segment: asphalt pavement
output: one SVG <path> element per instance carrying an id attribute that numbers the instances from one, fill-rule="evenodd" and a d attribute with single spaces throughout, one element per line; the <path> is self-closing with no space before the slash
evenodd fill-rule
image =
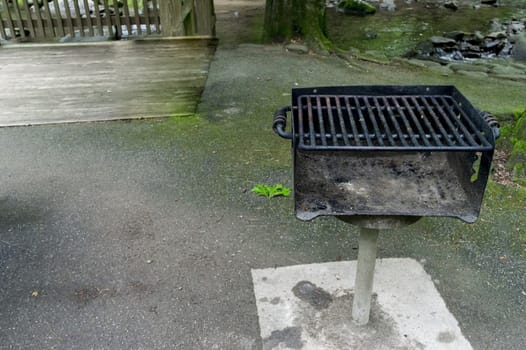
<path id="1" fill-rule="evenodd" d="M 0 129 L 0 349 L 257 349 L 262 347 L 251 270 L 293 265 L 357 259 L 357 228 L 327 217 L 306 223 L 294 219 L 292 198 L 265 199 L 249 191 L 257 183 L 292 185 L 290 143 L 277 137 L 271 130 L 272 111 L 289 103 L 292 87 L 363 83 L 442 83 L 449 78 L 438 75 L 416 75 L 411 68 L 378 68 L 380 73 L 372 72 L 369 63 L 356 67 L 338 58 L 286 52 L 281 46 L 242 45 L 219 48 L 213 61 L 197 116 L 153 120 L 104 122 L 5 128 Z M 495 225 L 488 233 L 505 235 L 522 223 L 514 211 L 483 209 L 480 226 L 469 226 L 452 219 L 425 219 L 410 227 L 380 235 L 379 258 L 413 258 L 422 264 L 474 349 L 525 349 L 524 316 L 526 312 L 526 262 L 518 256 L 512 261 L 503 259 L 500 250 L 493 254 L 466 241 L 454 241 L 448 237 L 465 228 L 488 230 L 487 221 Z M 487 103 L 488 93 L 496 100 L 506 98 L 501 85 L 472 87 L 464 79 L 460 84 L 475 102 Z M 507 89 L 518 90 L 521 86 L 507 83 Z"/>

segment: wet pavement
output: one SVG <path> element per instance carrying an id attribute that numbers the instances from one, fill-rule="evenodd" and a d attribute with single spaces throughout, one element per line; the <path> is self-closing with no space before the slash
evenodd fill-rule
<path id="1" fill-rule="evenodd" d="M 352 64 L 334 57 L 292 54 L 279 47 L 244 44 L 218 48 L 196 117 L 124 122 L 109 122 L 0 129 L 0 345 L 0 349 L 257 349 L 262 346 L 250 269 L 356 259 L 357 229 L 327 217 L 307 224 L 294 219 L 292 198 L 264 199 L 249 192 L 256 183 L 292 185 L 290 144 L 277 137 L 270 128 L 273 111 L 289 103 L 291 87 L 340 84 L 453 83 L 479 108 L 514 109 L 525 99 L 523 84 L 497 81 L 485 85 L 475 78 L 449 78 L 434 74 L 421 74 L 403 66 L 387 67 L 364 63 Z M 451 219 L 425 219 L 405 229 L 379 235 L 379 257 L 415 258 L 423 265 L 473 349 L 525 349 L 526 341 L 523 324 L 526 311 L 526 263 L 521 246 L 514 247 L 515 235 L 524 225 L 524 192 L 491 183 L 479 223 L 470 226 Z"/>

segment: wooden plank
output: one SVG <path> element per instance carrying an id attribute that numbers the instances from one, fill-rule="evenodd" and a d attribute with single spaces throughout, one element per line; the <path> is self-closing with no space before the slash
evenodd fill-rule
<path id="1" fill-rule="evenodd" d="M 190 36 L 194 35 L 196 31 L 196 29 L 195 24 L 196 26 L 195 14 L 194 1 L 187 3 L 186 6 L 187 8 L 184 9 L 183 16 L 183 21 L 184 31 L 185 35 Z"/>
<path id="2" fill-rule="evenodd" d="M 59 5 L 57 0 L 53 0 L 53 2 L 55 10 L 55 17 L 59 19 L 61 19 L 63 18 L 61 13 Z M 58 22 L 57 20 L 58 26 L 58 32 L 59 33 L 55 32 L 56 36 L 57 34 L 61 37 L 63 37 L 65 34 L 64 26 L 61 20 L 59 20 Z"/>
<path id="3" fill-rule="evenodd" d="M 128 36 L 131 36 L 132 29 L 131 26 L 130 16 L 128 2 L 127 0 L 123 1 L 123 7 L 124 21 L 128 32 Z"/>
<path id="4" fill-rule="evenodd" d="M 149 35 L 151 34 L 150 21 L 149 12 L 150 14 L 149 5 L 149 1 L 145 0 L 143 0 L 143 18 L 145 18 L 146 30 L 147 35 Z"/>
<path id="5" fill-rule="evenodd" d="M 135 22 L 137 29 L 137 33 L 139 36 L 142 35 L 141 23 L 140 18 L 139 9 L 137 0 L 133 0 L 133 5 Z"/>
<path id="6" fill-rule="evenodd" d="M 94 36 L 94 32 L 93 27 L 94 25 L 91 20 L 92 16 L 89 11 L 90 11 L 89 5 L 87 0 L 83 0 L 84 7 L 86 12 L 86 18 L 88 30 L 88 33 L 90 37 Z M 82 23 L 82 19 L 79 15 L 79 17 L 81 20 Z"/>
<path id="7" fill-rule="evenodd" d="M 3 8 L 7 10 L 6 11 L 2 11 L 6 14 L 7 20 L 7 26 L 9 27 L 10 31 L 11 39 L 14 39 L 15 37 L 15 33 L 13 21 L 7 0 L 2 0 L 3 4 Z"/>
<path id="8" fill-rule="evenodd" d="M 103 0 L 104 11 L 104 15 L 106 23 L 108 29 L 109 37 L 114 37 L 112 20 L 111 17 L 112 17 L 110 14 L 110 9 L 108 0 Z"/>
<path id="9" fill-rule="evenodd" d="M 53 20 L 51 12 L 49 6 L 49 2 L 47 1 L 43 1 L 46 18 L 46 22 L 43 23 L 44 27 L 47 24 L 51 29 L 51 36 L 58 36 L 58 34 L 57 30 L 53 24 Z"/>
<path id="10" fill-rule="evenodd" d="M 154 17 L 155 31 L 156 33 L 160 33 L 161 31 L 160 27 L 159 10 L 158 4 L 157 0 L 152 0 L 152 3 L 153 9 L 152 13 Z"/>
<path id="11" fill-rule="evenodd" d="M 162 35 L 167 37 L 180 36 L 184 36 L 183 18 L 182 14 L 183 6 L 181 0 L 165 0 L 160 2 L 160 11 L 162 31 Z"/>
<path id="12" fill-rule="evenodd" d="M 78 1 L 82 1 L 80 0 L 71 0 L 73 3 L 76 14 L 75 18 L 76 22 L 76 26 L 79 30 L 80 32 L 80 36 L 83 37 L 85 36 L 85 33 L 82 21 L 81 20 L 82 15 L 80 9 L 80 7 Z M 84 13 L 87 17 L 91 16 L 89 14 L 89 10 L 88 8 L 84 8 Z"/>
<path id="13" fill-rule="evenodd" d="M 99 36 L 103 36 L 104 34 L 103 29 L 101 16 L 100 12 L 100 8 L 98 2 L 98 0 L 93 0 L 94 6 L 94 13 L 96 20 L 98 30 L 98 34 Z"/>
<path id="14" fill-rule="evenodd" d="M 0 125 L 19 125 L 153 117 L 160 117 L 178 114 L 192 114 L 195 110 L 205 83 L 207 72 L 213 49 L 207 40 L 138 40 L 76 45 L 71 44 L 57 45 L 38 45 L 21 48 L 12 47 L 0 50 L 0 62 L 9 62 L 0 69 L 0 81 L 9 81 L 11 85 L 0 93 Z M 24 103 L 20 103 L 20 96 L 24 96 Z"/>
<path id="15" fill-rule="evenodd" d="M 67 28 L 68 27 L 71 37 L 75 37 L 75 32 L 74 28 L 73 23 L 71 12 L 68 0 L 62 0 L 64 4 L 64 8 L 66 17 Z M 76 0 L 71 0 L 74 1 Z"/>
<path id="16" fill-rule="evenodd" d="M 34 2 L 33 7 L 37 23 L 38 31 L 37 35 L 39 36 L 46 37 L 46 32 L 43 24 L 43 20 L 41 14 L 41 10 L 37 1 L 36 5 Z M 52 37 L 55 35 L 51 34 L 51 38 Z"/>
<path id="17" fill-rule="evenodd" d="M 37 34 L 35 31 L 35 27 L 33 25 L 31 14 L 31 11 L 29 7 L 28 0 L 24 0 L 22 1 L 25 13 L 25 15 L 29 22 L 27 27 L 31 34 L 30 35 L 36 38 Z"/>
<path id="18" fill-rule="evenodd" d="M 0 38 L 7 40 L 7 34 L 5 30 L 6 28 L 4 26 L 4 20 L 2 19 L 2 15 L 0 11 Z"/>
<path id="19" fill-rule="evenodd" d="M 118 4 L 118 0 L 113 0 L 113 7 L 115 12 L 116 10 L 115 16 L 113 17 L 115 24 L 116 28 L 115 29 L 116 31 L 115 36 L 117 39 L 122 37 L 121 17 L 120 10 Z M 128 0 L 123 0 L 126 1 Z"/>
<path id="20" fill-rule="evenodd" d="M 16 19 L 18 28 L 19 29 L 20 37 L 24 39 L 26 38 L 26 36 L 24 28 L 22 21 L 22 18 L 18 2 L 17 0 L 14 0 L 12 3 L 15 14 Z"/>
<path id="21" fill-rule="evenodd" d="M 196 27 L 196 34 L 201 35 L 206 35 L 215 36 L 215 18 L 213 0 L 195 0 L 195 9 L 196 13 L 195 15 L 197 20 Z"/>

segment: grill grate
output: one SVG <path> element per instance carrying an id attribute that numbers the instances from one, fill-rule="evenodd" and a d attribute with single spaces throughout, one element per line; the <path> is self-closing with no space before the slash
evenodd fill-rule
<path id="1" fill-rule="evenodd" d="M 315 94 L 297 96 L 296 103 L 293 107 L 295 133 L 297 146 L 301 149 L 352 149 L 417 150 L 440 150 L 477 151 L 492 150 L 493 146 L 484 130 L 476 126 L 461 104 L 450 95 L 361 95 Z"/>

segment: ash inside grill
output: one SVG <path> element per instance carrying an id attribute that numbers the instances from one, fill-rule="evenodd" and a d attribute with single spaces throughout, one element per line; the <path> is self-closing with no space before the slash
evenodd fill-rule
<path id="1" fill-rule="evenodd" d="M 296 215 L 303 220 L 309 220 L 319 215 L 371 215 L 456 216 L 468 222 L 474 222 L 478 215 L 478 200 L 473 200 L 479 185 L 475 180 L 473 166 L 475 158 L 472 152 L 443 153 L 439 152 L 399 152 L 395 155 L 391 152 L 355 153 L 351 156 L 342 152 L 302 151 L 296 153 L 296 168 L 295 185 Z"/>

